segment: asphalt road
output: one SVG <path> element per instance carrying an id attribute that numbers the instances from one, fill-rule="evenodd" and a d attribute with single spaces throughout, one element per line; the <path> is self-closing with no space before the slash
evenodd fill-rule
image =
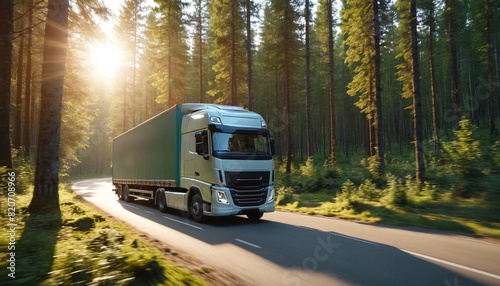
<path id="1" fill-rule="evenodd" d="M 254 222 L 243 216 L 216 219 L 207 224 L 199 224 L 185 218 L 177 211 L 162 213 L 156 210 L 152 202 L 140 200 L 130 203 L 120 201 L 111 189 L 111 178 L 78 181 L 72 188 L 85 199 L 109 214 L 126 222 L 139 231 L 170 246 L 177 251 L 191 255 L 207 265 L 224 269 L 252 285 L 440 285 L 453 286 L 484 285 L 500 285 L 500 243 L 481 240 L 453 234 L 407 229 L 346 221 L 338 219 L 283 212 L 266 213 L 260 221 Z"/>

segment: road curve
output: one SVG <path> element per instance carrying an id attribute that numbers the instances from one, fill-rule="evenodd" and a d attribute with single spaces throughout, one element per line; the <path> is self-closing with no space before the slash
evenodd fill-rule
<path id="1" fill-rule="evenodd" d="M 266 214 L 259 222 L 251 221 L 242 216 L 215 219 L 207 224 L 199 224 L 185 218 L 177 211 L 162 213 L 155 209 L 150 201 L 140 200 L 130 203 L 119 201 L 112 191 L 111 178 L 80 180 L 72 185 L 73 190 L 83 198 L 114 217 L 122 220 L 136 229 L 182 253 L 186 253 L 208 265 L 223 269 L 252 285 L 444 285 L 448 286 L 469 285 L 500 285 L 500 244 L 446 233 L 424 232 L 385 226 L 352 222 L 338 219 L 280 212 Z"/>

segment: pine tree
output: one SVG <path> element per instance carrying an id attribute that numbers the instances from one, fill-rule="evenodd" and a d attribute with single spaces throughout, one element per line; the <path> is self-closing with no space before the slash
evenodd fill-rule
<path id="1" fill-rule="evenodd" d="M 61 123 L 62 100 L 68 35 L 68 17 L 69 1 L 61 1 L 49 0 L 45 32 L 45 40 L 43 57 L 42 80 L 42 89 L 40 123 L 40 129 L 38 141 L 38 146 L 33 197 L 28 209 L 32 213 L 42 213 L 59 209 L 58 183 L 59 169 L 59 150 Z"/>
<path id="2" fill-rule="evenodd" d="M 245 84 L 247 77 L 247 65 L 245 57 L 245 39 L 244 30 L 245 22 L 242 16 L 242 0 L 231 0 L 227 1 L 221 0 L 215 0 L 211 2 L 210 11 L 211 16 L 210 25 L 210 29 L 214 36 L 213 49 L 211 56 L 216 62 L 212 69 L 216 72 L 215 87 L 207 93 L 215 98 L 217 103 L 222 103 L 232 105 L 243 105 L 246 100 L 242 97 L 246 89 Z"/>
<path id="3" fill-rule="evenodd" d="M 184 4 L 178 0 L 157 0 L 160 5 L 158 9 L 160 14 L 158 26 L 154 33 L 158 40 L 159 47 L 161 51 L 160 56 L 157 60 L 158 62 L 154 76 L 154 85 L 158 87 L 160 94 L 156 99 L 158 103 L 164 103 L 166 108 L 184 102 L 188 94 L 188 89 L 186 81 L 187 75 L 188 56 L 187 54 L 188 48 L 186 42 L 186 31 L 183 16 L 183 8 Z"/>
<path id="4" fill-rule="evenodd" d="M 11 74 L 12 54 L 13 42 L 12 42 L 14 30 L 13 24 L 14 20 L 14 1 L 10 0 L 3 1 L 0 1 L 0 27 L 0 166 L 12 167 L 10 140 L 9 119 L 10 99 L 11 95 L 10 91 L 11 79 Z"/>
<path id="5" fill-rule="evenodd" d="M 418 49 L 417 26 L 417 13 L 416 0 L 399 0 L 397 3 L 399 10 L 400 25 L 399 26 L 400 31 L 399 44 L 401 51 L 400 55 L 404 59 L 403 63 L 399 65 L 400 69 L 399 74 L 399 80 L 403 82 L 403 97 L 411 97 L 413 101 L 412 109 L 413 107 L 414 138 L 416 165 L 416 177 L 420 182 L 425 176 L 425 170 L 423 144 L 422 119 L 421 91 L 420 86 L 419 57 Z"/>
<path id="6" fill-rule="evenodd" d="M 380 33 L 379 6 L 376 0 L 372 1 L 352 0 L 347 2 L 342 11 L 341 16 L 342 21 L 341 26 L 342 32 L 348 36 L 344 43 L 349 46 L 346 52 L 346 60 L 350 67 L 356 65 L 354 70 L 355 76 L 348 85 L 348 94 L 352 96 L 359 95 L 359 100 L 355 103 L 367 117 L 369 124 L 369 141 L 370 147 L 369 149 L 371 157 L 376 154 L 379 164 L 379 168 L 383 167 L 384 160 L 382 126 L 381 106 L 380 65 Z"/>

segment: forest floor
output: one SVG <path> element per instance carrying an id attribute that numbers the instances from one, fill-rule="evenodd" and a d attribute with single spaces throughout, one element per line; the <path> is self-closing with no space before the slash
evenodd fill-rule
<path id="1" fill-rule="evenodd" d="M 2 225 L 10 227 L 11 233 L 3 233 L 0 237 L 0 248 L 7 250 L 0 253 L 0 285 L 73 285 L 77 284 L 122 285 L 208 285 L 207 280 L 213 282 L 213 277 L 205 278 L 212 270 L 204 268 L 189 270 L 176 266 L 168 256 L 174 256 L 168 249 L 158 247 L 128 228 L 121 222 L 108 218 L 73 193 L 67 185 L 60 183 L 60 211 L 44 215 L 31 215 L 25 212 L 32 197 L 32 189 L 15 195 L 15 216 L 8 216 L 8 212 L 2 212 L 1 217 Z M 7 210 L 8 203 L 7 196 L 2 196 L 0 203 L 2 210 Z"/>

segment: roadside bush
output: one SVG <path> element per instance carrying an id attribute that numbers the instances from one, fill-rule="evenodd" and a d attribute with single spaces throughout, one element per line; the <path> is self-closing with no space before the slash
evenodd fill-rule
<path id="1" fill-rule="evenodd" d="M 403 184 L 402 180 L 397 178 L 393 175 L 388 173 L 387 178 L 388 184 L 386 191 L 388 199 L 388 202 L 390 205 L 399 207 L 407 205 L 408 201 L 406 190 L 406 188 Z"/>
<path id="2" fill-rule="evenodd" d="M 339 203 L 343 208 L 348 207 L 352 205 L 352 204 L 356 199 L 356 195 L 357 189 L 354 184 L 351 180 L 347 180 L 347 181 L 343 183 L 341 187 L 341 191 L 337 196 L 335 199 L 337 203 Z"/>
<path id="3" fill-rule="evenodd" d="M 474 139 L 474 133 L 477 128 L 466 119 L 462 119 L 460 122 L 460 130 L 454 131 L 456 138 L 455 140 L 447 142 L 443 142 L 443 158 L 445 167 L 445 171 L 455 177 L 452 183 L 455 195 L 467 198 L 477 196 L 479 192 L 484 190 L 481 186 L 481 178 L 484 176 L 483 169 L 482 153 L 479 147 L 480 141 Z"/>

